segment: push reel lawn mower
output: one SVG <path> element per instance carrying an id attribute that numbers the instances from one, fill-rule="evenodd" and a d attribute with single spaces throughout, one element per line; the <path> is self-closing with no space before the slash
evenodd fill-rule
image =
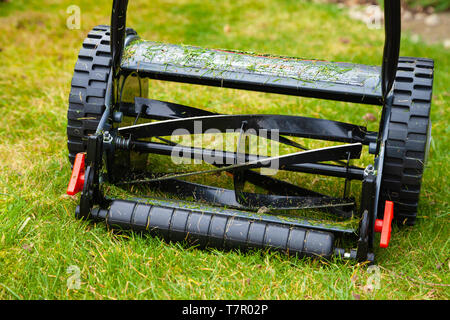
<path id="1" fill-rule="evenodd" d="M 380 247 L 388 247 L 392 221 L 409 225 L 415 224 L 422 176 L 430 139 L 430 112 L 433 78 L 433 61 L 425 58 L 399 57 L 401 26 L 399 0 L 385 1 L 385 43 L 381 67 L 348 63 L 332 62 L 167 44 L 141 40 L 133 29 L 126 28 L 127 0 L 113 0 L 111 26 L 97 26 L 87 36 L 78 55 L 70 92 L 67 127 L 69 158 L 73 169 L 67 193 L 73 195 L 81 191 L 80 203 L 76 210 L 76 217 L 106 222 L 107 226 L 151 233 L 168 241 L 184 241 L 202 247 L 279 250 L 291 255 L 329 257 L 334 256 L 361 261 L 374 261 L 375 233 L 380 233 Z M 220 114 L 197 108 L 147 98 L 149 79 L 273 93 L 382 106 L 382 112 L 378 131 L 368 131 L 366 127 L 336 121 L 298 116 L 258 114 Z M 323 194 L 274 177 L 266 173 L 273 169 L 285 172 L 297 172 L 343 179 L 344 189 L 340 197 Z M 234 150 L 222 150 L 174 143 L 172 137 L 201 136 L 212 131 L 219 134 L 234 132 L 237 144 Z M 176 160 L 202 160 L 208 168 L 200 171 L 156 172 L 152 162 L 163 156 Z M 300 210 L 310 210 L 340 219 L 357 219 L 357 226 L 353 228 L 285 214 Z M 142 188 L 173 195 L 172 199 L 143 197 L 122 198 L 106 195 L 115 188 Z M 295 153 L 265 155 L 251 151 L 254 137 L 296 149 Z M 203 177 L 207 174 L 228 178 L 233 188 L 226 188 L 189 181 L 193 177 Z M 309 149 L 297 142 L 296 137 L 334 142 L 333 146 Z M 351 160 L 360 158 L 364 146 L 374 157 L 373 163 L 364 168 L 349 164 Z M 350 181 L 361 181 L 361 190 L 358 201 L 350 193 Z M 244 188 L 250 184 L 265 192 L 250 192 Z"/>

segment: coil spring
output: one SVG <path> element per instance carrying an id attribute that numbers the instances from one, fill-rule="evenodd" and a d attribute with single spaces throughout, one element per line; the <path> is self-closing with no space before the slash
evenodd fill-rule
<path id="1" fill-rule="evenodd" d="M 131 139 L 130 138 L 128 139 L 121 137 L 116 137 L 114 141 L 115 145 L 117 149 L 129 150 L 130 148 L 130 143 Z"/>

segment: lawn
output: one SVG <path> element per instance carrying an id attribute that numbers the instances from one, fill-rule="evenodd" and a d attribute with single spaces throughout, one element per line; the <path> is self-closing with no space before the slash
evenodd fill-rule
<path id="1" fill-rule="evenodd" d="M 402 39 L 401 55 L 432 58 L 436 61 L 432 111 L 433 135 L 430 157 L 424 177 L 417 226 L 394 228 L 390 248 L 375 250 L 381 277 L 379 289 L 371 290 L 366 286 L 373 277 L 365 265 L 334 259 L 330 261 L 293 258 L 277 253 L 200 250 L 179 244 L 168 244 L 158 239 L 129 233 L 121 234 L 110 231 L 103 225 L 76 220 L 73 214 L 79 198 L 64 196 L 70 172 L 66 142 L 67 108 L 71 77 L 79 48 L 88 31 L 96 25 L 109 23 L 111 1 L 102 0 L 92 1 L 47 0 L 37 1 L 14 0 L 0 4 L 0 215 L 0 299 L 446 299 L 450 298 L 449 205 L 449 142 L 450 94 L 447 88 L 450 81 L 450 52 L 439 45 L 430 46 L 412 41 L 405 35 Z M 275 1 L 263 0 L 218 1 L 188 0 L 131 0 L 128 22 L 144 39 L 159 41 L 339 61 L 380 65 L 385 32 L 366 28 L 364 23 L 349 20 L 345 10 L 333 5 L 290 0 Z M 379 108 L 338 102 L 151 81 L 150 92 L 152 98 L 206 108 L 211 111 L 229 113 L 277 113 L 318 117 L 367 125 L 370 130 L 377 129 L 377 123 L 364 121 L 363 116 L 370 111 L 379 119 Z M 74 4 L 81 8 L 81 30 L 70 30 L 66 27 L 67 7 Z M 332 191 L 335 185 L 321 178 L 304 182 L 315 185 L 319 190 Z M 68 289 L 67 281 L 78 268 L 81 282 L 79 289 Z M 372 160 L 366 154 L 362 163 Z"/>

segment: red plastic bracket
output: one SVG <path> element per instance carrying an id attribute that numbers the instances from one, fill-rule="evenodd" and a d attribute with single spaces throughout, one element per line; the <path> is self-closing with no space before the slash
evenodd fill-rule
<path id="1" fill-rule="evenodd" d="M 383 219 L 376 219 L 375 222 L 375 232 L 377 232 L 381 233 L 380 243 L 380 247 L 382 248 L 386 248 L 388 247 L 391 236 L 391 225 L 393 217 L 394 205 L 395 204 L 391 201 L 386 201 L 385 204 L 384 216 Z"/>
<path id="2" fill-rule="evenodd" d="M 67 194 L 70 195 L 74 195 L 81 191 L 82 191 L 84 185 L 85 179 L 85 154 L 83 153 L 78 153 L 75 158 L 72 173 L 67 190 Z"/>

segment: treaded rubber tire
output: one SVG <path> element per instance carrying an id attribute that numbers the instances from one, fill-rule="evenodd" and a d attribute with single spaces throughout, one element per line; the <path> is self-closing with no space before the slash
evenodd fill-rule
<path id="1" fill-rule="evenodd" d="M 69 106 L 67 116 L 68 121 L 67 126 L 68 149 L 69 153 L 69 161 L 73 164 L 76 154 L 86 150 L 87 137 L 95 132 L 105 107 L 105 98 L 108 80 L 111 71 L 112 57 L 110 45 L 110 27 L 105 25 L 100 25 L 93 28 L 88 34 L 84 41 L 78 55 L 78 59 L 75 65 L 69 98 Z M 131 29 L 127 29 L 127 35 L 137 35 L 135 31 Z"/>
<path id="2" fill-rule="evenodd" d="M 378 212 L 379 219 L 384 215 L 384 200 L 390 200 L 394 202 L 394 219 L 397 224 L 415 225 L 423 172 L 429 146 L 429 140 L 431 132 L 430 112 L 431 106 L 434 64 L 432 59 L 400 57 L 394 85 L 394 96 L 388 129 L 388 137 L 386 143 L 380 194 L 380 206 Z"/>

